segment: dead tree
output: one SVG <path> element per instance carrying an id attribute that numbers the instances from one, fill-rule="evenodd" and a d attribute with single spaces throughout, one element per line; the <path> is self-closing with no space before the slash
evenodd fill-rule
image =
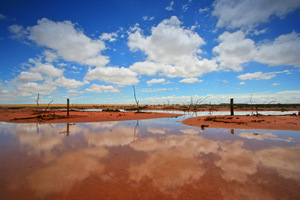
<path id="1" fill-rule="evenodd" d="M 48 104 L 48 105 L 45 110 L 46 113 L 47 111 L 47 110 L 52 102 L 54 101 L 52 99 Z"/>
<path id="2" fill-rule="evenodd" d="M 137 100 L 136 95 L 135 88 L 133 85 L 132 88 L 133 86 L 134 98 L 137 105 L 137 112 L 139 112 L 139 100 Z"/>
<path id="3" fill-rule="evenodd" d="M 37 108 L 39 111 L 39 93 L 38 93 L 36 102 L 37 104 Z"/>

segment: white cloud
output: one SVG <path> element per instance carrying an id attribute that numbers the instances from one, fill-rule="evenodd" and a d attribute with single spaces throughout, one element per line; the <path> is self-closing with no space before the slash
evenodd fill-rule
<path id="1" fill-rule="evenodd" d="M 193 78 L 185 78 L 179 81 L 179 82 L 186 83 L 193 83 L 198 82 L 202 82 L 204 81 L 197 79 L 199 78 L 195 78 L 191 77 Z"/>
<path id="2" fill-rule="evenodd" d="M 16 78 L 21 81 L 24 82 L 38 81 L 43 80 L 43 76 L 40 73 L 36 72 L 28 72 L 24 71 L 20 73 Z"/>
<path id="3" fill-rule="evenodd" d="M 187 4 L 184 4 L 182 8 L 183 11 L 186 12 L 188 10 L 189 6 L 192 1 L 193 0 L 188 0 Z"/>
<path id="4" fill-rule="evenodd" d="M 218 18 L 217 27 L 239 28 L 242 27 L 253 27 L 268 21 L 270 17 L 275 16 L 280 18 L 284 18 L 288 14 L 292 12 L 297 9 L 300 5 L 300 0 L 284 0 L 286 1 L 278 0 L 245 0 L 241 1 L 227 0 L 216 0 L 213 4 L 214 9 L 212 14 Z"/>
<path id="5" fill-rule="evenodd" d="M 141 92 L 149 93 L 151 92 L 158 93 L 156 92 L 161 92 L 169 90 L 173 90 L 173 88 L 153 88 L 155 89 L 151 88 L 144 88 L 146 89 L 142 89 Z"/>
<path id="6" fill-rule="evenodd" d="M 35 62 L 35 66 L 30 68 L 29 71 L 36 72 L 43 74 L 45 74 L 51 77 L 61 77 L 63 74 L 63 70 L 61 69 L 56 68 L 52 65 L 47 63 L 44 64 L 39 62 Z"/>
<path id="7" fill-rule="evenodd" d="M 276 86 L 280 85 L 280 83 L 273 83 L 272 86 Z"/>
<path id="8" fill-rule="evenodd" d="M 266 33 L 267 29 L 266 27 L 265 29 L 259 30 L 254 30 L 254 35 L 258 35 Z"/>
<path id="9" fill-rule="evenodd" d="M 54 86 L 50 84 L 40 84 L 33 82 L 29 82 L 24 84 L 19 84 L 17 87 L 20 92 L 27 94 L 27 96 L 31 96 L 29 95 L 40 93 L 42 95 L 48 95 L 56 91 L 57 88 Z"/>
<path id="10" fill-rule="evenodd" d="M 147 131 L 153 134 L 165 134 L 166 132 L 166 130 L 162 129 L 157 129 L 150 127 L 149 128 L 148 126 Z"/>
<path id="11" fill-rule="evenodd" d="M 209 8 L 207 7 L 203 8 L 201 8 L 199 9 L 199 13 L 202 13 L 210 11 L 209 10 Z"/>
<path id="12" fill-rule="evenodd" d="M 173 2 L 175 1 L 171 1 L 169 5 L 169 7 L 168 5 L 165 9 L 168 11 L 171 11 L 175 9 L 173 7 L 175 3 Z"/>
<path id="13" fill-rule="evenodd" d="M 86 91 L 96 93 L 101 93 L 105 92 L 105 93 L 109 92 L 116 93 L 120 92 L 120 90 L 115 88 L 114 87 L 109 85 L 110 86 L 101 85 L 93 84 L 88 88 L 87 87 Z"/>
<path id="14" fill-rule="evenodd" d="M 107 41 L 112 42 L 116 41 L 116 37 L 119 35 L 116 33 L 103 33 L 99 38 L 102 40 L 109 40 Z"/>
<path id="15" fill-rule="evenodd" d="M 99 80 L 104 81 L 108 83 L 112 83 L 120 85 L 134 85 L 138 83 L 139 81 L 136 76 L 137 76 L 137 73 L 130 70 L 130 69 L 122 67 L 121 68 L 113 67 L 108 67 L 104 68 L 98 67 L 97 68 L 91 69 L 89 69 L 85 77 L 86 80 Z"/>
<path id="16" fill-rule="evenodd" d="M 245 85 L 247 83 L 243 82 L 238 83 L 241 85 Z"/>
<path id="17" fill-rule="evenodd" d="M 89 83 L 88 82 L 88 81 L 83 82 L 75 80 L 76 79 L 69 79 L 64 77 L 61 77 L 57 78 L 54 82 L 55 85 L 68 88 L 76 88 L 80 86 L 82 86 Z"/>
<path id="18" fill-rule="evenodd" d="M 218 37 L 220 44 L 213 48 L 213 52 L 219 55 L 215 58 L 220 64 L 219 69 L 226 70 L 230 69 L 236 71 L 240 71 L 243 69 L 242 64 L 252 61 L 256 61 L 262 63 L 270 65 L 289 65 L 299 67 L 300 65 L 300 58 L 297 53 L 300 52 L 300 38 L 299 34 L 295 32 L 277 37 L 274 41 L 262 43 L 256 46 L 254 41 L 245 37 L 245 34 L 241 31 L 237 31 L 233 33 L 230 33 L 226 31 Z"/>
<path id="19" fill-rule="evenodd" d="M 153 17 L 143 16 L 143 20 L 147 21 L 151 21 L 154 20 L 155 17 L 151 16 Z"/>
<path id="20" fill-rule="evenodd" d="M 58 58 L 56 57 L 58 57 L 56 53 L 50 50 L 45 50 L 43 54 L 45 55 L 45 61 L 50 62 L 52 62 Z"/>
<path id="21" fill-rule="evenodd" d="M 254 80 L 252 79 L 259 80 L 265 80 L 270 79 L 276 76 L 277 75 L 273 72 L 266 73 L 260 72 L 256 72 L 254 73 L 250 73 L 242 74 L 236 77 L 242 80 Z"/>
<path id="22" fill-rule="evenodd" d="M 172 67 L 172 66 L 161 63 L 158 63 L 147 61 L 143 62 L 137 62 L 130 66 L 130 69 L 138 73 L 138 74 L 153 75 L 154 75 L 159 72 L 164 70 L 164 69 L 171 69 Z M 169 70 L 166 70 L 167 71 Z"/>
<path id="23" fill-rule="evenodd" d="M 300 90 L 291 90 L 289 91 L 285 91 L 273 93 L 267 91 L 259 93 L 251 93 L 229 94 L 212 94 L 205 96 L 194 95 L 192 99 L 202 99 L 207 98 L 206 102 L 211 102 L 212 104 L 229 103 L 230 99 L 233 98 L 235 103 L 250 103 L 249 100 L 251 96 L 253 96 L 252 101 L 253 103 L 257 104 L 261 103 L 270 102 L 270 100 L 275 100 L 276 103 L 295 103 L 300 102 Z M 174 104 L 179 103 L 181 104 L 185 102 L 190 102 L 191 96 L 163 96 L 159 97 L 157 96 L 153 96 L 155 97 L 143 98 L 138 99 L 144 104 L 161 104 L 161 102 L 163 102 L 167 100 L 174 103 Z"/>
<path id="24" fill-rule="evenodd" d="M 9 31 L 14 35 L 9 36 L 13 39 L 16 39 L 23 40 L 26 36 L 28 34 L 27 30 L 25 30 L 23 26 L 19 25 L 15 25 L 17 24 L 13 25 L 12 25 L 8 27 Z"/>
<path id="25" fill-rule="evenodd" d="M 143 50 L 148 57 L 146 61 L 134 63 L 130 68 L 140 74 L 154 75 L 159 72 L 163 75 L 170 77 L 187 77 L 198 76 L 204 73 L 213 71 L 217 69 L 217 65 L 214 60 L 201 59 L 196 55 L 202 52 L 199 47 L 205 43 L 203 39 L 196 33 L 191 30 L 181 27 L 181 22 L 174 16 L 169 19 L 165 19 L 157 26 L 152 28 L 152 32 L 150 36 L 143 36 L 140 29 L 137 29 L 134 33 L 130 33 L 128 45 L 131 51 Z"/>
<path id="26" fill-rule="evenodd" d="M 188 135 L 195 135 L 199 134 L 200 130 L 196 129 L 198 130 L 194 129 L 183 129 L 179 131 L 181 132 Z"/>
<path id="27" fill-rule="evenodd" d="M 160 62 L 166 62 L 172 64 L 177 62 L 183 57 L 190 56 L 200 51 L 199 46 L 205 44 L 204 40 L 196 33 L 190 30 L 185 29 L 180 27 L 181 23 L 176 16 L 174 16 L 169 19 L 165 19 L 156 27 L 152 27 L 152 35 L 148 36 L 143 36 L 139 30 L 134 33 L 129 35 L 129 40 L 128 44 L 131 50 L 137 50 L 139 49 L 143 51 L 148 55 L 149 59 L 154 60 Z"/>
<path id="28" fill-rule="evenodd" d="M 256 52 L 256 49 L 254 41 L 250 39 L 245 39 L 245 34 L 241 31 L 237 31 L 233 33 L 230 33 L 226 31 L 221 35 L 217 38 L 220 42 L 221 43 L 217 46 L 213 48 L 213 52 L 219 54 L 217 58 L 216 57 L 217 60 L 220 64 L 220 69 L 226 70 L 231 69 L 235 71 L 239 71 L 243 70 L 241 64 L 249 62 L 252 59 Z"/>
<path id="29" fill-rule="evenodd" d="M 267 133 L 263 132 L 258 134 L 254 134 L 251 132 L 242 132 L 237 135 L 240 137 L 241 137 L 249 139 L 259 140 L 261 141 L 266 140 L 270 140 L 281 141 L 290 142 L 293 140 L 290 138 L 286 139 L 280 138 L 278 138 L 278 136 L 272 133 Z"/>
<path id="30" fill-rule="evenodd" d="M 147 81 L 147 85 L 149 86 L 153 84 L 161 83 L 165 82 L 165 79 L 163 78 L 159 79 L 152 79 L 149 81 Z"/>
<path id="31" fill-rule="evenodd" d="M 83 94 L 85 92 L 74 90 L 75 89 L 71 89 L 67 91 L 69 93 L 73 95 Z"/>
<path id="32" fill-rule="evenodd" d="M 297 32 L 292 32 L 292 33 L 284 35 L 282 35 L 277 38 L 272 42 L 266 43 L 264 43 L 258 46 L 258 50 L 256 55 L 255 58 L 257 61 L 271 65 L 290 65 L 300 67 L 300 59 L 299 55 L 300 49 L 300 36 Z"/>
<path id="33" fill-rule="evenodd" d="M 74 61 L 83 64 L 98 66 L 102 66 L 108 63 L 109 61 L 107 57 L 100 54 L 100 52 L 106 49 L 104 42 L 100 40 L 93 40 L 86 36 L 81 30 L 77 29 L 73 23 L 69 21 L 55 22 L 45 18 L 39 20 L 35 26 L 26 28 L 30 32 L 28 39 L 35 41 L 38 45 L 43 46 L 50 48 L 55 51 L 66 60 L 70 61 Z"/>
<path id="34" fill-rule="evenodd" d="M 285 147 L 277 147 L 277 146 L 262 150 L 257 153 L 257 156 L 260 160 L 262 167 L 271 168 L 269 169 L 274 169 L 282 176 L 288 179 L 292 179 L 299 180 L 300 176 L 299 170 L 300 166 L 300 146 L 298 145 L 299 146 Z"/>

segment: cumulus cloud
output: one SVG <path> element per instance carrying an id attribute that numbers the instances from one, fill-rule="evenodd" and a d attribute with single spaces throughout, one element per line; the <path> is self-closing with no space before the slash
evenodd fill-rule
<path id="1" fill-rule="evenodd" d="M 128 39 L 128 45 L 131 51 L 142 50 L 147 56 L 147 61 L 134 63 L 130 68 L 140 74 L 154 75 L 157 73 L 170 77 L 187 77 L 198 76 L 204 73 L 213 71 L 217 69 L 217 65 L 213 60 L 201 59 L 197 54 L 202 53 L 200 46 L 205 44 L 205 41 L 196 33 L 189 29 L 181 27 L 181 23 L 175 15 L 169 19 L 165 19 L 155 27 L 152 28 L 150 36 L 144 36 L 141 30 L 137 29 L 134 33 L 130 33 Z"/>
<path id="2" fill-rule="evenodd" d="M 270 17 L 275 16 L 280 18 L 284 18 L 288 14 L 297 9 L 300 5 L 300 1 L 296 0 L 284 0 L 286 1 L 278 0 L 240 0 L 236 1 L 232 0 L 216 0 L 213 4 L 214 9 L 212 14 L 218 18 L 217 27 L 239 28 L 242 27 L 253 27 L 268 21 Z"/>
<path id="3" fill-rule="evenodd" d="M 219 45 L 213 48 L 213 52 L 217 53 L 218 55 L 216 59 L 220 64 L 220 69 L 226 70 L 230 69 L 236 71 L 241 71 L 242 69 L 242 64 L 251 61 L 256 52 L 256 48 L 255 43 L 253 40 L 245 38 L 245 34 L 241 31 L 237 31 L 233 33 L 230 33 L 226 31 L 218 37 L 219 42 L 220 41 Z"/>
<path id="4" fill-rule="evenodd" d="M 57 59 L 58 57 L 56 53 L 50 50 L 45 50 L 43 53 L 43 54 L 45 57 L 45 61 L 50 62 L 50 63 Z"/>
<path id="5" fill-rule="evenodd" d="M 199 78 L 195 78 L 191 77 L 193 78 L 185 78 L 179 81 L 179 82 L 184 83 L 193 83 L 198 82 L 202 82 L 204 81 L 197 79 Z"/>
<path id="6" fill-rule="evenodd" d="M 26 83 L 17 85 L 17 89 L 24 94 L 26 94 L 23 96 L 31 96 L 29 95 L 40 93 L 42 95 L 48 95 L 56 91 L 57 88 L 54 86 L 50 84 L 40 84 L 33 82 L 30 82 Z"/>
<path id="7" fill-rule="evenodd" d="M 153 84 L 161 83 L 165 82 L 165 79 L 163 78 L 159 79 L 152 79 L 149 81 L 147 81 L 147 85 L 149 86 Z"/>
<path id="8" fill-rule="evenodd" d="M 152 35 L 148 36 L 143 36 L 140 31 L 136 31 L 136 32 L 129 35 L 129 40 L 128 44 L 131 50 L 137 50 L 139 49 L 143 51 L 148 55 L 150 59 L 162 62 L 168 62 L 173 63 L 179 59 L 181 59 L 177 57 L 189 56 L 194 54 L 199 51 L 198 47 L 205 44 L 204 40 L 196 33 L 190 30 L 185 29 L 180 27 L 181 23 L 176 16 L 174 16 L 169 19 L 165 19 L 156 27 L 152 27 Z"/>
<path id="9" fill-rule="evenodd" d="M 298 33 L 294 32 L 285 35 L 281 35 L 273 41 L 266 42 L 256 45 L 254 41 L 245 37 L 245 33 L 242 31 L 237 31 L 233 33 L 230 33 L 226 31 L 218 37 L 220 44 L 213 48 L 213 52 L 217 54 L 216 60 L 220 63 L 219 69 L 224 70 L 229 70 L 240 71 L 243 69 L 242 65 L 251 61 L 255 61 L 273 66 L 284 65 L 289 65 L 293 66 L 300 67 L 300 59 L 297 53 L 300 51 L 300 37 Z"/>
<path id="10" fill-rule="evenodd" d="M 104 93 L 111 92 L 115 93 L 120 92 L 120 90 L 115 88 L 114 87 L 109 85 L 110 86 L 101 85 L 93 84 L 88 88 L 87 87 L 86 91 L 96 93 L 101 93 L 106 92 Z"/>
<path id="11" fill-rule="evenodd" d="M 278 36 L 275 40 L 271 42 L 263 43 L 262 44 L 258 46 L 258 50 L 254 60 L 256 60 L 260 62 L 268 64 L 273 66 L 276 65 L 290 65 L 300 67 L 300 59 L 299 55 L 300 49 L 300 36 L 297 32 L 292 32 L 292 33 L 284 35 Z"/>
<path id="12" fill-rule="evenodd" d="M 259 80 L 265 80 L 270 79 L 276 76 L 275 73 L 272 72 L 268 73 L 258 72 L 254 72 L 256 73 L 248 73 L 237 76 L 237 78 L 241 79 L 242 80 L 254 80 L 252 79 Z"/>
<path id="13" fill-rule="evenodd" d="M 38 81 L 43 80 L 43 76 L 40 73 L 36 72 L 30 72 L 25 71 L 21 72 L 17 77 L 16 76 L 17 80 L 24 82 Z"/>
<path id="14" fill-rule="evenodd" d="M 86 80 L 101 80 L 110 83 L 112 83 L 120 85 L 134 85 L 138 83 L 139 81 L 137 78 L 137 73 L 127 68 L 121 67 L 122 68 L 112 67 L 108 67 L 104 68 L 99 67 L 92 69 L 89 69 L 85 77 Z"/>
<path id="15" fill-rule="evenodd" d="M 63 77 L 58 77 L 60 78 L 57 78 L 54 82 L 55 85 L 64 87 L 69 88 L 79 88 L 77 87 L 82 86 L 88 83 L 87 81 L 83 82 L 75 80 L 76 79 L 71 79 Z"/>
<path id="16" fill-rule="evenodd" d="M 55 22 L 45 18 L 38 20 L 37 25 L 32 27 L 28 27 L 29 34 L 28 39 L 35 41 L 38 45 L 47 47 L 55 51 L 66 60 L 70 61 L 74 61 L 83 64 L 91 65 L 91 63 L 96 66 L 102 66 L 109 62 L 108 58 L 105 56 L 101 56 L 100 52 L 106 49 L 104 42 L 100 40 L 93 40 L 85 35 L 81 30 L 75 27 L 75 24 L 69 21 Z"/>
<path id="17" fill-rule="evenodd" d="M 63 74 L 63 70 L 61 69 L 59 69 L 55 67 L 51 64 L 45 63 L 35 62 L 35 66 L 30 68 L 29 71 L 36 72 L 47 75 L 51 77 L 61 77 Z"/>

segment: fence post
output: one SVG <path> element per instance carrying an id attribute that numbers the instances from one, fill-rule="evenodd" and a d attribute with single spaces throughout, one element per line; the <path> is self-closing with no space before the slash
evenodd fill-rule
<path id="1" fill-rule="evenodd" d="M 69 118 L 69 99 L 67 99 L 67 115 Z"/>
<path id="2" fill-rule="evenodd" d="M 231 115 L 234 115 L 233 102 L 233 98 L 231 98 L 230 101 L 230 105 Z"/>

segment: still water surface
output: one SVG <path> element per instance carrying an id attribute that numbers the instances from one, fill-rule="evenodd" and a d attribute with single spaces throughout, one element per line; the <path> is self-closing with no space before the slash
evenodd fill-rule
<path id="1" fill-rule="evenodd" d="M 198 128 L 190 127 L 180 124 L 181 118 L 171 118 L 133 121 L 65 124 L 20 124 L 0 122 L 0 199 L 300 199 L 300 131 L 295 131 L 208 129 L 202 130 Z"/>

